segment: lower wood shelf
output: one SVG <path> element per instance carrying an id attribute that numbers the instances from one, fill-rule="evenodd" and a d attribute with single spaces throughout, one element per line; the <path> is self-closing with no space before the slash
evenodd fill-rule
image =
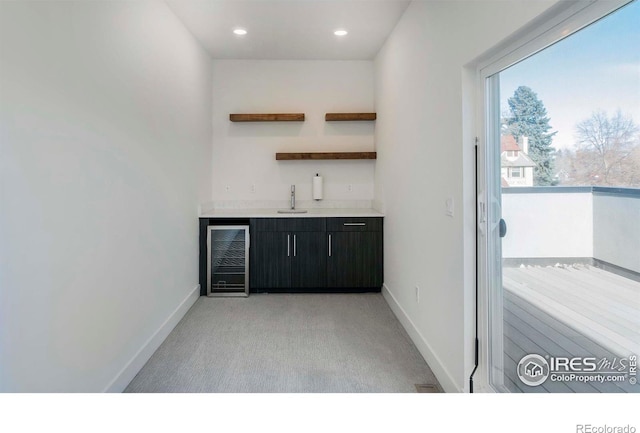
<path id="1" fill-rule="evenodd" d="M 369 159 L 377 159 L 377 152 L 312 152 L 310 153 L 276 153 L 276 160 L 346 160 Z"/>
<path id="2" fill-rule="evenodd" d="M 326 113 L 325 118 L 326 121 L 371 121 L 376 120 L 378 114 L 374 113 Z"/>
<path id="3" fill-rule="evenodd" d="M 230 121 L 235 122 L 259 122 L 282 121 L 305 121 L 305 113 L 275 113 L 273 114 L 230 114 Z"/>

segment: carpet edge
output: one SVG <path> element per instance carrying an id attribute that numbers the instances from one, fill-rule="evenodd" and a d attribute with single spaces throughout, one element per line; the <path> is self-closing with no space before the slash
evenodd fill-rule
<path id="1" fill-rule="evenodd" d="M 427 364 L 431 369 L 445 392 L 451 392 L 455 393 L 462 392 L 458 387 L 448 371 L 425 339 L 393 295 L 385 283 L 382 288 L 382 292 L 383 296 L 398 320 L 404 328 Z"/>
<path id="2" fill-rule="evenodd" d="M 200 297 L 200 284 L 197 284 L 190 292 L 152 335 L 147 340 L 142 346 L 102 391 L 104 393 L 119 393 L 124 391 L 128 385 L 151 357 L 160 346 L 175 327 Z"/>

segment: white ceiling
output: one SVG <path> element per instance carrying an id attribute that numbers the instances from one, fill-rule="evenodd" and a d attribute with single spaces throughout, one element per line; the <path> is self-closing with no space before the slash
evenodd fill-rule
<path id="1" fill-rule="evenodd" d="M 373 59 L 410 2 L 409 0 L 165 0 L 185 25 L 215 59 L 277 59 L 356 60 Z M 231 31 L 237 27 L 245 28 L 249 33 L 244 36 L 236 36 Z M 337 37 L 333 33 L 338 27 L 350 31 L 347 36 Z"/>

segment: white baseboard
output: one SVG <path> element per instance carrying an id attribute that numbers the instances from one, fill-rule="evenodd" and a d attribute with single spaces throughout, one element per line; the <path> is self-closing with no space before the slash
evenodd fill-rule
<path id="1" fill-rule="evenodd" d="M 169 334 L 184 316 L 191 307 L 198 299 L 200 295 L 200 285 L 198 284 L 176 308 L 156 331 L 145 343 L 102 392 L 122 392 L 159 347 Z"/>
<path id="2" fill-rule="evenodd" d="M 387 286 L 383 283 L 382 293 L 385 299 L 394 313 L 409 335 L 411 339 L 433 372 L 445 392 L 464 392 L 456 384 L 450 373 L 414 324 L 395 298 Z"/>

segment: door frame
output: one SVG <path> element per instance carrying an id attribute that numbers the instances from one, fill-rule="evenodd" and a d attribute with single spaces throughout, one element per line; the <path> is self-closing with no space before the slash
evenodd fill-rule
<path id="1" fill-rule="evenodd" d="M 476 198 L 477 214 L 476 226 L 477 246 L 477 336 L 479 344 L 478 371 L 474 378 L 478 390 L 486 392 L 499 392 L 506 391 L 500 380 L 502 364 L 502 296 L 495 296 L 501 292 L 501 259 L 501 243 L 496 227 L 501 217 L 500 194 L 499 131 L 495 127 L 496 104 L 499 117 L 499 82 L 498 73 L 580 30 L 636 0 L 596 0 L 588 2 L 578 0 L 557 3 L 505 41 L 492 49 L 474 63 L 476 80 L 476 129 L 478 162 L 476 179 L 478 193 Z M 500 338 L 493 340 L 497 332 Z"/>

